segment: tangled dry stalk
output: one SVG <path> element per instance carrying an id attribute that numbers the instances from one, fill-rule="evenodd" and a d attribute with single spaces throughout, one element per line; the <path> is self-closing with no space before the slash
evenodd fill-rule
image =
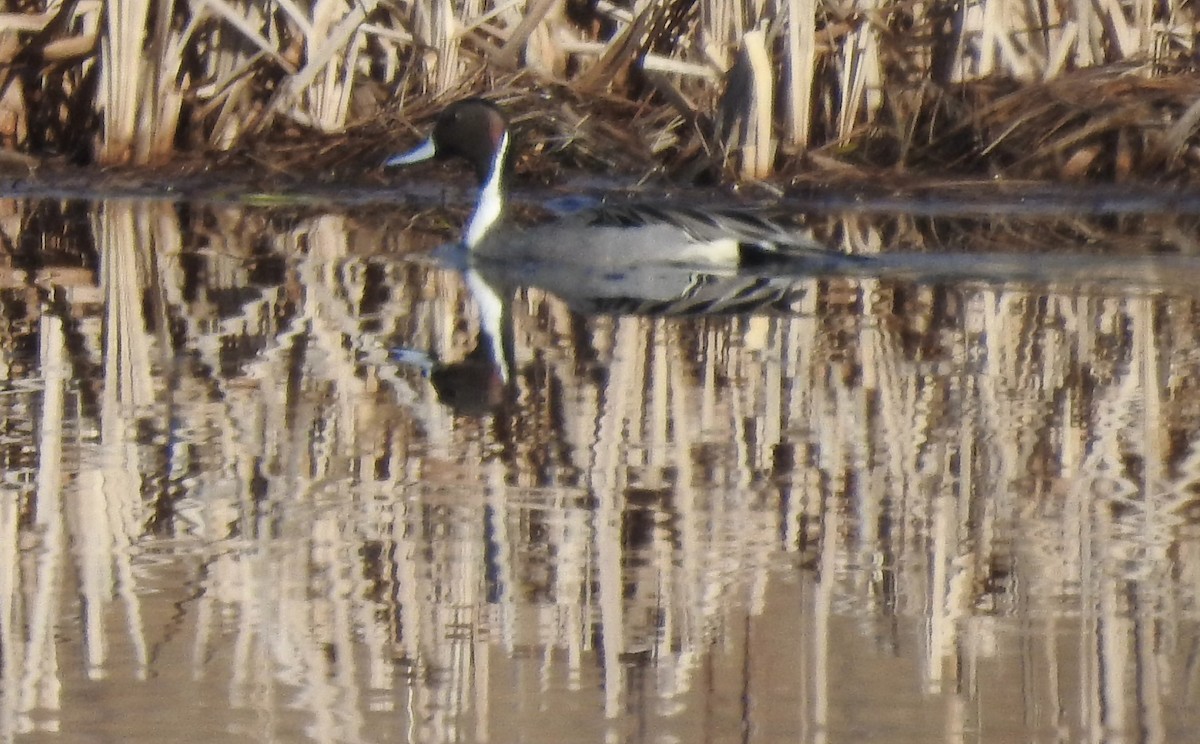
<path id="1" fill-rule="evenodd" d="M 572 162 L 620 166 L 650 162 L 689 176 L 704 173 L 754 179 L 846 166 L 1068 178 L 1168 177 L 1186 181 L 1196 152 L 1200 106 L 1191 70 L 1197 14 L 1190 4 L 1119 0 L 1090 3 L 995 0 L 913 2 L 876 0 L 389 0 L 171 0 L 69 0 L 10 4 L 0 23 L 0 136 L 10 151 L 105 164 L 162 162 L 180 153 L 277 145 L 293 132 L 321 144 L 304 151 L 306 165 L 330 165 L 374 150 L 354 137 L 371 133 L 380 145 L 447 99 L 481 91 L 515 104 L 531 128 Z"/>

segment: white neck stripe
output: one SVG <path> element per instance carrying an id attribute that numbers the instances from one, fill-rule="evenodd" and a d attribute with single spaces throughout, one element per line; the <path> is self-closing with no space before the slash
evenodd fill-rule
<path id="1" fill-rule="evenodd" d="M 480 191 L 477 206 L 468 224 L 464 241 L 468 248 L 474 249 L 502 214 L 504 198 L 502 186 L 505 157 L 509 141 L 508 133 L 504 132 L 494 156 L 488 176 Z"/>

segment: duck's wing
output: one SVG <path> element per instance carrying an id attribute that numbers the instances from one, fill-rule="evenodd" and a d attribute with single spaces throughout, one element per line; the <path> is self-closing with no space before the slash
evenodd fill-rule
<path id="1" fill-rule="evenodd" d="M 786 227 L 764 215 L 761 210 L 746 208 L 710 208 L 684 205 L 622 204 L 601 206 L 580 213 L 579 217 L 587 227 L 608 227 L 641 228 L 657 225 L 668 225 L 680 229 L 696 243 L 707 243 L 731 239 L 737 241 L 743 264 L 751 265 L 778 260 L 808 259 L 825 264 L 858 259 L 822 244 L 808 230 Z"/>
<path id="2" fill-rule="evenodd" d="M 784 227 L 756 210 L 732 208 L 708 208 L 690 205 L 637 203 L 639 204 L 608 204 L 578 213 L 588 227 L 619 227 L 636 228 L 664 224 L 675 226 L 685 231 L 697 241 L 708 241 L 734 237 L 760 243 L 802 241 L 815 243 L 810 236 Z"/>

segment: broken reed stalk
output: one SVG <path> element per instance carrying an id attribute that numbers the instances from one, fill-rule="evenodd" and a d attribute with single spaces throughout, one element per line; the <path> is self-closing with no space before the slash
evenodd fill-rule
<path id="1" fill-rule="evenodd" d="M 811 128 L 812 96 L 816 80 L 817 49 L 816 45 L 817 9 L 815 0 L 786 0 L 787 14 L 787 39 L 788 125 L 786 133 L 788 143 L 802 149 L 807 149 L 810 139 Z"/>
<path id="2" fill-rule="evenodd" d="M 138 125 L 145 93 L 143 81 L 157 71 L 148 69 L 152 63 L 142 52 L 150 19 L 150 0 L 113 0 L 103 12 L 104 32 L 101 38 L 101 77 L 99 107 L 104 117 L 103 137 L 99 157 L 104 162 L 127 162 L 134 159 L 138 142 Z"/>
<path id="3" fill-rule="evenodd" d="M 745 115 L 742 140 L 740 173 L 742 178 L 753 180 L 765 178 L 770 175 L 774 149 L 772 133 L 773 91 L 774 81 L 764 32 L 759 28 L 744 34 L 743 47 L 750 72 L 752 92 L 749 109 Z"/>

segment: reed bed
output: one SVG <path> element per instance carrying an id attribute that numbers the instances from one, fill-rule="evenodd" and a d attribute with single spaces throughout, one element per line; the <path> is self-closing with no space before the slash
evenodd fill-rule
<path id="1" fill-rule="evenodd" d="M 680 723 L 711 718 L 676 714 L 733 695 L 732 683 L 771 686 L 802 672 L 801 698 L 780 726 L 825 731 L 845 715 L 847 677 L 918 645 L 917 687 L 957 693 L 955 705 L 935 704 L 940 728 L 1017 705 L 1031 728 L 1055 727 L 1083 740 L 1104 732 L 1162 731 L 1181 715 L 1200 618 L 1200 551 L 1196 551 L 1197 416 L 1193 368 L 1200 304 L 1194 290 L 1108 291 L 1104 287 L 913 283 L 881 279 L 807 279 L 794 315 L 688 320 L 620 316 L 578 320 L 556 299 L 532 288 L 515 295 L 516 394 L 481 420 L 443 404 L 428 379 L 391 361 L 395 346 L 426 349 L 448 364 L 469 357 L 479 340 L 474 302 L 457 276 L 427 264 L 371 257 L 408 248 L 409 237 L 345 215 L 271 218 L 233 208 L 180 211 L 168 205 L 109 202 L 63 247 L 60 276 L 46 267 L 5 289 L 0 361 L 10 373 L 0 406 L 7 434 L 0 447 L 10 475 L 0 500 L 0 635 L 6 648 L 0 735 L 58 725 L 64 686 L 74 663 L 98 679 L 118 668 L 137 678 L 179 670 L 224 692 L 231 705 L 258 714 L 275 699 L 326 740 L 414 726 L 423 739 L 489 738 L 515 724 L 510 713 L 560 687 L 584 690 L 604 729 L 641 704 Z M 1011 700 L 990 679 L 1005 658 L 1025 684 Z M 39 224 L 37 212 L 14 212 L 2 227 L 10 237 Z M 849 223 L 822 229 L 868 243 L 880 237 Z M 1018 622 L 1035 648 L 1015 647 L 1000 625 Z M 868 685 L 898 686 L 891 672 L 861 681 Z M 773 726 L 772 712 L 753 710 L 754 726 Z M 795 583 L 778 581 L 779 566 L 795 566 Z"/>
<path id="2" fill-rule="evenodd" d="M 332 161 L 304 161 L 309 171 L 352 156 L 360 168 L 380 146 L 406 140 L 410 123 L 452 98 L 479 93 L 525 101 L 542 125 L 556 118 L 566 124 L 547 146 L 564 152 L 630 151 L 680 175 L 723 174 L 745 179 L 849 168 L 947 169 L 1062 178 L 1185 177 L 1195 156 L 1196 88 L 1190 71 L 1197 21 L 1193 7 L 1180 3 L 1114 2 L 1037 4 L 1014 0 L 911 4 L 859 0 L 841 4 L 779 0 L 653 0 L 636 4 L 605 2 L 398 0 L 306 0 L 172 2 L 76 2 L 25 5 L 0 16 L 0 55 L 7 55 L 0 92 L 1 132 L 10 148 L 101 164 L 161 162 L 182 151 L 243 150 L 269 161 L 282 141 L 320 138 Z"/>

